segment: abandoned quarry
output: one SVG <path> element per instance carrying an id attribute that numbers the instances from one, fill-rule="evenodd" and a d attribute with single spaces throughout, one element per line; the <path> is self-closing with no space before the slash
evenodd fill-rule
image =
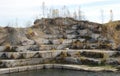
<path id="1" fill-rule="evenodd" d="M 26 71 L 44 69 L 65 69 L 81 71 L 85 71 L 100 72 L 104 71 L 109 72 L 120 72 L 120 25 L 120 21 L 111 21 L 107 23 L 102 24 L 83 20 L 76 20 L 72 18 L 68 17 L 62 18 L 64 17 L 57 17 L 55 18 L 46 18 L 36 19 L 32 25 L 30 27 L 22 28 L 8 27 L 10 26 L 4 27 L 0 27 L 0 74 L 4 74 L 9 73 Z"/>

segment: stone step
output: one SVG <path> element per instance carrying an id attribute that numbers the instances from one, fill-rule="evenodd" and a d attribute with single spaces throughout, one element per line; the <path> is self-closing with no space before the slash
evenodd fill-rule
<path id="1" fill-rule="evenodd" d="M 120 57 L 115 57 L 117 58 L 107 58 L 105 64 L 110 65 L 116 66 L 120 65 Z"/>
<path id="2" fill-rule="evenodd" d="M 58 44 L 54 45 L 56 44 L 53 45 L 53 44 L 49 45 L 40 45 L 40 48 L 38 48 L 42 51 L 43 50 L 49 50 L 47 51 L 52 50 L 63 50 L 69 46 L 71 44 L 62 44 L 56 45 Z"/>
<path id="3" fill-rule="evenodd" d="M 77 41 L 84 42 L 86 40 L 82 38 L 76 39 L 66 39 L 62 38 L 58 39 L 45 39 L 39 38 L 34 40 L 41 45 L 54 45 L 67 44 L 71 44 L 73 42 Z"/>
<path id="4" fill-rule="evenodd" d="M 73 50 L 69 49 L 68 52 L 68 54 L 72 56 L 77 56 L 75 55 L 80 56 L 92 58 L 107 58 L 105 57 L 109 58 L 118 57 L 120 56 L 120 52 L 118 51 L 102 50 L 96 50 L 98 49 L 94 50 L 83 50 L 85 49 L 81 50 Z"/>
<path id="5" fill-rule="evenodd" d="M 63 35 L 53 35 L 49 34 L 51 35 L 45 35 L 44 38 L 49 39 L 56 39 L 63 38 Z"/>
<path id="6" fill-rule="evenodd" d="M 119 66 L 116 68 L 111 67 L 111 68 L 106 67 L 96 66 L 92 67 L 94 66 L 90 67 L 92 66 L 82 65 L 76 65 L 70 64 L 72 65 L 68 64 L 40 64 L 36 65 L 32 65 L 24 66 L 16 67 L 8 68 L 4 68 L 0 69 L 0 72 L 1 76 L 6 76 L 6 74 L 15 73 L 17 73 L 27 71 L 35 70 L 50 69 L 64 69 L 68 70 L 81 71 L 81 70 L 84 71 L 99 72 L 105 71 L 106 72 L 119 72 L 120 68 L 120 66 Z"/>
<path id="7" fill-rule="evenodd" d="M 68 48 L 69 49 L 61 50 L 56 50 L 52 49 L 54 50 L 44 51 L 33 51 L 19 52 L 0 52 L 0 59 L 20 59 L 35 58 L 44 58 L 48 57 L 46 58 L 54 57 L 58 55 L 62 52 L 67 52 L 69 56 L 76 57 L 80 57 L 80 56 L 84 57 L 95 58 L 110 58 L 119 57 L 120 56 L 120 52 L 118 51 L 110 51 L 96 50 L 91 50 L 93 51 L 89 50 L 72 50 Z"/>
<path id="8" fill-rule="evenodd" d="M 79 63 L 80 61 L 82 65 L 95 65 L 93 66 L 98 65 L 104 64 L 102 62 L 102 59 L 97 59 L 84 57 L 81 57 L 78 59 Z"/>
<path id="9" fill-rule="evenodd" d="M 39 64 L 48 63 L 53 59 L 49 58 L 44 58 L 46 59 L 42 58 L 32 58 L 28 59 L 20 59 L 14 60 L 16 59 L 3 60 L 0 61 L 0 67 L 3 68 L 17 67 L 20 66 L 33 65 Z"/>
<path id="10" fill-rule="evenodd" d="M 28 52 L 30 51 L 26 52 L 0 52 L 0 59 L 22 59 L 35 58 L 53 58 L 57 56 L 59 54 L 60 54 L 62 50 L 57 50 L 59 51 L 36 51 Z"/>
<path id="11" fill-rule="evenodd" d="M 94 58 L 104 58 L 104 53 L 102 52 L 98 52 L 86 51 L 82 51 L 84 52 L 80 52 L 80 55 L 85 57 Z"/>
<path id="12" fill-rule="evenodd" d="M 102 59 L 97 59 L 84 57 L 61 57 L 63 58 L 57 57 L 56 60 L 56 62 L 60 63 L 73 64 L 86 65 L 95 65 L 93 66 L 98 65 L 99 65 L 103 64 Z"/>

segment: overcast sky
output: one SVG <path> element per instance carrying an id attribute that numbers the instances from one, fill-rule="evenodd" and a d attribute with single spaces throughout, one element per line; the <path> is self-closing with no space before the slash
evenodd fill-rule
<path id="1" fill-rule="evenodd" d="M 110 19 L 110 10 L 114 11 L 113 12 L 113 19 L 116 20 L 120 20 L 120 0 L 0 0 L 0 26 L 5 26 L 9 24 L 12 25 L 12 24 L 16 24 L 17 21 L 19 27 L 20 26 L 24 26 L 29 23 L 31 23 L 31 25 L 36 16 L 40 15 L 41 11 L 40 12 L 41 8 L 42 2 L 46 2 L 44 3 L 48 6 L 46 7 L 52 8 L 50 7 L 54 8 L 58 8 L 58 9 L 65 5 L 71 10 L 77 9 L 80 5 L 81 9 L 85 15 L 87 20 L 95 22 L 97 22 L 101 23 L 101 15 L 100 11 L 102 10 L 104 11 L 103 15 L 104 13 L 104 22 L 108 22 Z"/>

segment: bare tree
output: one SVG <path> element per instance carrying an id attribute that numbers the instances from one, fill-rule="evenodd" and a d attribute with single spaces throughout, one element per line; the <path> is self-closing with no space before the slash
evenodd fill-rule
<path id="1" fill-rule="evenodd" d="M 73 13 L 73 18 L 76 19 L 77 19 L 77 14 L 75 10 Z"/>
<path id="2" fill-rule="evenodd" d="M 67 17 L 71 17 L 71 14 L 68 8 L 67 10 Z"/>
<path id="3" fill-rule="evenodd" d="M 68 12 L 68 10 L 67 6 L 64 5 L 62 9 L 63 17 L 66 17 Z"/>
<path id="4" fill-rule="evenodd" d="M 103 25 L 104 21 L 104 10 L 100 10 L 101 16 L 101 22 Z"/>
<path id="5" fill-rule="evenodd" d="M 113 12 L 114 11 L 110 10 L 110 21 L 113 21 Z"/>
<path id="6" fill-rule="evenodd" d="M 45 16 L 45 2 L 43 2 L 42 5 L 42 14 L 44 18 Z"/>
<path id="7" fill-rule="evenodd" d="M 78 11 L 78 20 L 82 20 L 82 12 L 79 6 Z"/>

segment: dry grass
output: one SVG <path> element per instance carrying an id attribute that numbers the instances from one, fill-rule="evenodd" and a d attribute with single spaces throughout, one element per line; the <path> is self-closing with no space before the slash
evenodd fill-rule
<path id="1" fill-rule="evenodd" d="M 106 24 L 105 23 L 102 27 L 102 35 L 106 37 L 111 40 L 113 40 L 115 44 L 114 45 L 113 47 L 116 48 L 120 45 L 120 21 L 116 21 L 114 22 L 110 22 Z"/>
<path id="2" fill-rule="evenodd" d="M 32 39 L 35 35 L 35 33 L 32 28 L 28 28 L 26 34 L 26 35 L 28 39 Z"/>

